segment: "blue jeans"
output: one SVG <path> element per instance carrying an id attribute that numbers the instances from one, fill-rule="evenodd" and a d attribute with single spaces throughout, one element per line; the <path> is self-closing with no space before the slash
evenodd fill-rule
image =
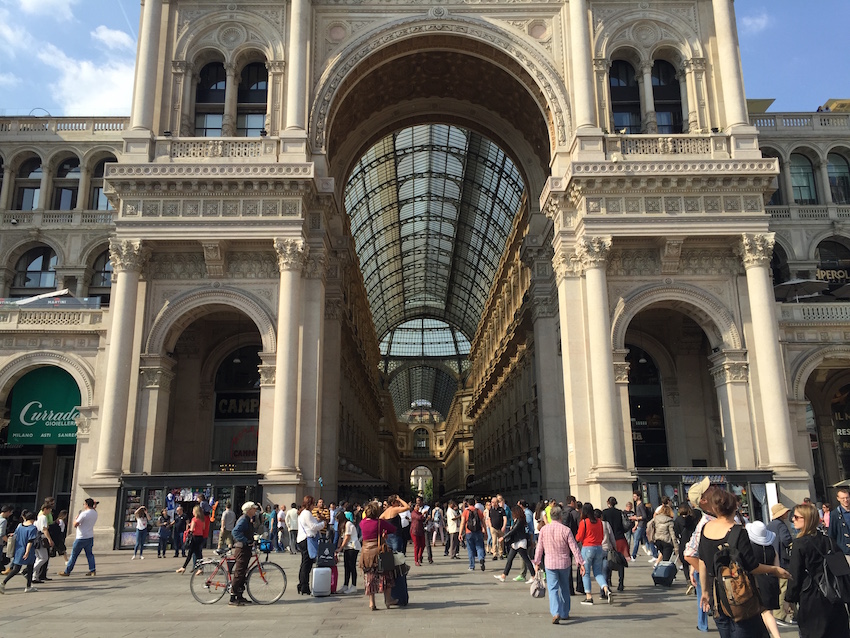
<path id="1" fill-rule="evenodd" d="M 387 544 L 390 549 L 395 552 L 402 552 L 403 548 L 403 540 L 400 534 L 392 533 L 394 534 L 388 534 L 386 538 Z"/>
<path id="2" fill-rule="evenodd" d="M 134 549 L 134 556 L 138 553 L 139 557 L 143 554 L 144 544 L 147 539 L 148 533 L 146 529 L 136 529 L 136 539 Z"/>
<path id="3" fill-rule="evenodd" d="M 485 555 L 483 532 L 473 532 L 471 533 L 466 533 L 466 542 L 470 569 L 475 569 L 475 565 L 476 553 L 478 561 L 485 561 Z"/>
<path id="4" fill-rule="evenodd" d="M 96 568 L 95 565 L 95 559 L 93 553 L 93 538 L 89 538 L 87 539 L 76 539 L 73 544 L 70 558 L 66 566 L 64 572 L 69 575 L 73 569 L 77 559 L 81 552 L 85 551 L 88 563 L 89 572 L 94 572 Z"/>
<path id="5" fill-rule="evenodd" d="M 582 578 L 586 595 L 590 596 L 592 583 L 590 574 L 591 568 L 595 578 L 600 587 L 600 592 L 608 587 L 604 567 L 604 562 L 606 558 L 606 554 L 601 546 L 582 546 L 581 553 L 585 563 L 585 573 Z"/>
<path id="6" fill-rule="evenodd" d="M 708 616 L 706 612 L 701 609 L 700 602 L 702 592 L 701 587 L 701 583 L 698 572 L 695 573 L 696 587 L 696 594 L 698 610 L 698 621 L 697 630 L 704 632 L 708 632 Z"/>
<path id="7" fill-rule="evenodd" d="M 557 615 L 562 619 L 568 619 L 570 612 L 570 603 L 569 586 L 571 579 L 571 569 L 553 569 L 545 568 L 546 582 L 549 595 L 549 603 L 550 613 L 553 617 Z"/>
<path id="8" fill-rule="evenodd" d="M 646 534 L 646 528 L 640 525 L 634 533 L 634 543 L 632 553 L 632 559 L 636 558 L 639 545 L 643 542 L 647 545 L 653 557 L 657 558 L 658 554 L 654 545 L 648 541 Z"/>

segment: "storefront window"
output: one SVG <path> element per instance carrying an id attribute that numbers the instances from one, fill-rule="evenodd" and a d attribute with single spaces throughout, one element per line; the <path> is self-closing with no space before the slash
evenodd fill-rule
<path id="1" fill-rule="evenodd" d="M 626 360 L 630 363 L 629 378 L 629 398 L 635 467 L 668 467 L 668 455 L 662 391 L 659 372 L 655 363 L 647 353 L 637 346 L 627 345 L 630 350 Z"/>
<path id="2" fill-rule="evenodd" d="M 213 436 L 213 446 L 212 471 L 252 471 L 256 469 L 260 405 L 259 374 L 258 367 L 260 363 L 259 346 L 244 346 L 227 356 L 217 372 L 215 383 L 215 416 Z"/>

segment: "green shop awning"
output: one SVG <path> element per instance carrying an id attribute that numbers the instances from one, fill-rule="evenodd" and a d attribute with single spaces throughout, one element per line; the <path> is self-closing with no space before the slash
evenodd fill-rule
<path id="1" fill-rule="evenodd" d="M 75 444 L 77 428 L 75 419 L 79 414 L 78 407 L 81 402 L 81 394 L 75 381 L 68 373 L 59 368 L 47 366 L 36 369 L 23 376 L 14 386 L 12 400 L 8 440 L 9 444 L 47 445 L 60 444 Z"/>

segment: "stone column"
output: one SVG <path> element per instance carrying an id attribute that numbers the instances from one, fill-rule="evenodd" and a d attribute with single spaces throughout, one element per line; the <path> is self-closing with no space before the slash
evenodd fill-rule
<path id="1" fill-rule="evenodd" d="M 91 180 L 91 172 L 88 166 L 81 164 L 80 167 L 80 175 L 78 185 L 77 199 L 75 209 L 77 211 L 89 210 L 91 208 L 89 200 L 89 192 Z"/>
<path id="2" fill-rule="evenodd" d="M 163 0 L 145 0 L 143 7 L 142 21 L 139 36 L 139 45 L 130 128 L 134 129 L 153 130 L 154 108 L 156 97 L 158 57 Z"/>
<path id="3" fill-rule="evenodd" d="M 301 470 L 307 488 L 315 491 L 318 487 L 317 478 L 322 475 L 322 468 L 327 465 L 324 461 L 324 451 L 321 438 L 322 412 L 323 368 L 325 285 L 327 259 L 323 251 L 310 249 L 305 271 L 302 330 L 300 413 L 298 430 L 299 436 L 299 460 L 297 465 Z M 335 457 L 328 462 L 336 464 Z"/>
<path id="4" fill-rule="evenodd" d="M 275 362 L 275 379 L 273 428 L 271 445 L 272 449 L 270 468 L 267 478 L 287 478 L 300 480 L 296 462 L 299 365 L 299 340 L 301 309 L 302 274 L 309 249 L 302 238 L 276 238 L 273 243 L 278 256 L 280 275 L 280 284 L 278 306 L 277 352 Z"/>
<path id="5" fill-rule="evenodd" d="M 657 133 L 657 122 L 654 104 L 654 98 L 652 80 L 652 71 L 653 63 L 650 61 L 641 64 L 640 70 L 641 70 L 640 88 L 642 115 L 643 133 Z"/>
<path id="6" fill-rule="evenodd" d="M 239 77 L 236 73 L 236 66 L 232 63 L 225 64 L 226 78 L 224 112 L 222 123 L 222 137 L 235 137 L 237 125 L 237 108 Z"/>
<path id="7" fill-rule="evenodd" d="M 11 167 L 7 164 L 3 168 L 2 185 L 0 185 L 0 210 L 8 210 L 11 208 L 10 197 L 14 179 L 14 175 Z"/>
<path id="8" fill-rule="evenodd" d="M 753 345 L 750 349 L 757 364 L 759 392 L 763 411 L 770 464 L 774 468 L 796 469 L 797 465 L 794 452 L 794 436 L 790 421 L 784 367 L 780 350 L 779 332 L 775 310 L 775 300 L 770 274 L 770 263 L 775 241 L 773 233 L 759 234 L 743 234 L 738 250 L 746 269 L 747 287 L 753 330 Z"/>
<path id="9" fill-rule="evenodd" d="M 291 10 L 290 40 L 288 49 L 289 71 L 287 78 L 287 86 L 285 107 L 286 113 L 286 129 L 306 130 L 306 108 L 305 93 L 307 89 L 307 76 L 309 37 L 310 0 L 292 0 Z"/>
<path id="10" fill-rule="evenodd" d="M 570 55 L 572 62 L 572 95 L 574 99 L 574 117 L 576 129 L 591 128 L 596 126 L 594 114 L 595 102 L 593 87 L 593 68 L 591 62 L 591 47 L 587 0 L 570 0 L 569 4 L 570 14 Z"/>
<path id="11" fill-rule="evenodd" d="M 172 382 L 175 376 L 173 369 L 176 362 L 169 357 L 156 356 L 144 359 L 140 371 L 139 426 L 136 430 L 136 438 L 131 469 L 134 473 L 145 472 L 151 474 L 163 472 L 165 468 L 166 434 Z"/>
<path id="12" fill-rule="evenodd" d="M 688 76 L 687 72 L 682 68 L 677 71 L 676 78 L 679 82 L 680 90 L 680 96 L 682 111 L 683 133 L 686 133 L 690 131 L 690 118 Z"/>
<path id="13" fill-rule="evenodd" d="M 193 69 L 193 65 L 185 61 L 174 61 L 172 65 L 172 71 L 177 82 L 179 92 L 177 108 L 177 121 L 172 124 L 172 132 L 177 135 L 187 137 L 194 135 L 194 114 L 192 110 L 192 98 L 195 87 Z"/>
<path id="14" fill-rule="evenodd" d="M 612 243 L 611 237 L 592 237 L 579 239 L 577 252 L 585 271 L 588 337 L 594 412 L 594 431 L 596 446 L 596 461 L 595 466 L 597 470 L 623 470 L 623 463 L 620 441 L 620 426 L 614 409 L 615 385 L 611 341 L 611 332 L 606 273 L 607 259 Z"/>
<path id="15" fill-rule="evenodd" d="M 829 178 L 828 167 L 828 161 L 824 159 L 818 163 L 818 170 L 820 178 L 821 186 L 820 190 L 822 194 L 821 199 L 821 204 L 826 205 L 831 205 L 835 202 L 833 202 Z"/>
<path id="16" fill-rule="evenodd" d="M 781 175 L 780 186 L 782 193 L 782 203 L 785 205 L 791 206 L 795 204 L 795 199 L 793 189 L 792 177 L 790 167 L 790 159 L 786 161 L 786 160 L 780 160 L 780 171 Z"/>
<path id="17" fill-rule="evenodd" d="M 610 92 L 610 64 L 606 58 L 592 60 L 596 79 L 596 89 L 599 96 L 598 105 L 598 120 L 600 127 L 610 132 L 614 132 L 613 112 L 612 112 Z"/>
<path id="18" fill-rule="evenodd" d="M 614 350 L 613 355 L 614 376 L 616 388 L 616 403 L 617 413 L 622 421 L 623 431 L 622 437 L 624 456 L 624 463 L 626 468 L 635 468 L 631 422 L 631 416 L 629 398 L 629 377 L 630 365 L 625 359 L 629 349 Z"/>
<path id="19" fill-rule="evenodd" d="M 113 237 L 110 241 L 110 257 L 115 278 L 112 290 L 110 311 L 109 344 L 104 382 L 103 402 L 99 420 L 100 428 L 96 471 L 92 474 L 96 478 L 117 478 L 121 472 L 121 463 L 127 418 L 133 357 L 133 338 L 140 273 L 151 251 L 139 240 L 120 240 Z"/>
<path id="20" fill-rule="evenodd" d="M 266 67 L 268 72 L 267 93 L 267 103 L 265 123 L 265 128 L 269 135 L 277 135 L 281 129 L 282 123 L 280 109 L 282 100 L 281 95 L 286 63 L 283 61 L 268 61 Z"/>
<path id="21" fill-rule="evenodd" d="M 329 264 L 329 287 L 335 287 L 333 295 L 326 298 L 324 308 L 322 391 L 321 432 L 322 465 L 321 469 L 324 483 L 321 494 L 326 498 L 337 498 L 339 468 L 340 387 L 342 372 L 339 353 L 342 345 L 342 322 L 344 314 L 345 303 L 341 294 L 342 290 L 335 285 L 334 279 L 338 279 L 343 264 L 334 259 Z"/>
<path id="22" fill-rule="evenodd" d="M 734 9 L 734 0 L 713 0 L 712 5 L 713 10 L 719 63 L 721 84 L 723 91 L 723 100 L 726 119 L 726 128 L 737 126 L 749 126 L 749 121 L 745 98 Z"/>
<path id="23" fill-rule="evenodd" d="M 53 181 L 53 172 L 56 168 L 55 162 L 44 162 L 42 165 L 42 175 L 39 187 L 39 198 L 37 210 L 51 210 L 53 207 L 53 195 L 52 191 Z"/>
<path id="24" fill-rule="evenodd" d="M 271 466 L 271 451 L 274 422 L 275 363 L 276 352 L 259 352 L 261 362 L 257 369 L 260 375 L 260 409 L 258 433 L 257 473 L 266 474 Z"/>
<path id="25" fill-rule="evenodd" d="M 725 460 L 727 468 L 731 470 L 752 468 L 756 466 L 756 458 L 750 413 L 748 385 L 749 373 L 745 351 L 726 350 L 709 356 L 709 360 L 712 365 L 710 372 L 714 381 L 718 399 Z"/>

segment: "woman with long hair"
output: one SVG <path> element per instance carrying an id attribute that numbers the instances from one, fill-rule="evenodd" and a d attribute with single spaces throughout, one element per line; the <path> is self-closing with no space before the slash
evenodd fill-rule
<path id="1" fill-rule="evenodd" d="M 200 506 L 196 505 L 193 509 L 193 517 L 188 526 L 188 533 L 189 549 L 183 566 L 175 571 L 178 573 L 184 573 L 189 562 L 194 559 L 193 566 L 202 560 L 202 551 L 205 540 L 204 536 L 206 521 L 205 516 Z"/>
<path id="2" fill-rule="evenodd" d="M 400 515 L 404 512 L 409 512 L 412 508 L 411 504 L 407 503 L 398 494 L 393 494 L 387 498 L 387 504 L 383 511 L 379 513 L 379 518 L 392 524 L 395 531 L 388 533 L 386 541 L 392 551 L 404 553 L 405 545 L 403 536 L 401 519 Z"/>
<path id="3" fill-rule="evenodd" d="M 147 540 L 148 535 L 149 515 L 145 506 L 141 506 L 133 513 L 136 521 L 136 537 L 133 556 L 131 558 L 133 561 L 137 556 L 142 560 L 144 559 L 143 555 L 144 545 Z"/>
<path id="4" fill-rule="evenodd" d="M 296 539 L 296 546 L 301 554 L 301 562 L 299 572 L 299 582 L 296 588 L 299 594 L 307 595 L 311 593 L 309 578 L 312 567 L 318 554 L 318 534 L 326 525 L 325 520 L 319 520 L 314 516 L 312 509 L 315 502 L 312 496 L 308 495 L 303 498 L 301 509 L 298 516 L 298 531 Z"/>
<path id="5" fill-rule="evenodd" d="M 528 554 L 528 546 L 530 538 L 524 511 L 520 506 L 516 505 L 511 508 L 513 523 L 510 529 L 505 534 L 503 538 L 505 545 L 508 549 L 507 560 L 502 574 L 495 575 L 494 577 L 501 582 L 505 581 L 510 572 L 514 558 L 518 553 L 523 561 L 525 568 L 534 576 L 536 572 Z M 520 577 L 524 581 L 525 577 Z"/>
<path id="6" fill-rule="evenodd" d="M 591 583 L 590 571 L 592 568 L 595 579 L 599 585 L 603 599 L 610 604 L 612 600 L 611 592 L 608 586 L 604 566 L 606 555 L 602 547 L 604 539 L 604 528 L 601 520 L 597 518 L 592 503 L 583 503 L 581 510 L 581 516 L 576 539 L 582 546 L 581 553 L 584 560 L 585 569 L 582 575 L 586 599 L 580 604 L 593 605 L 594 603 L 591 592 Z"/>
<path id="7" fill-rule="evenodd" d="M 714 569 L 714 559 L 719 547 L 727 544 L 736 548 L 740 565 L 752 575 L 765 574 L 772 574 L 782 578 L 790 578 L 790 574 L 780 567 L 759 564 L 753 551 L 747 531 L 735 521 L 738 505 L 735 495 L 722 489 L 715 489 L 707 499 L 707 506 L 716 518 L 707 522 L 702 529 L 698 548 L 701 589 L 700 607 L 703 611 L 708 612 L 713 609 L 715 622 L 722 638 L 761 638 L 767 632 L 760 614 L 737 622 L 733 618 L 726 616 L 721 605 L 716 604 L 714 587 L 716 576 Z"/>
<path id="8" fill-rule="evenodd" d="M 795 507 L 791 522 L 799 533 L 792 546 L 790 568 L 791 579 L 788 583 L 785 596 L 786 606 L 790 603 L 800 603 L 797 618 L 800 635 L 806 638 L 850 638 L 846 605 L 842 602 L 830 603 L 813 583 L 821 575 L 823 568 L 823 556 L 830 551 L 842 553 L 835 543 L 818 529 L 819 517 L 816 508 L 810 504 L 800 504 Z M 839 516 L 841 512 L 836 512 L 833 516 Z"/>
<path id="9" fill-rule="evenodd" d="M 375 596 L 378 592 L 383 592 L 386 608 L 399 603 L 391 598 L 391 590 L 395 583 L 394 568 L 384 572 L 379 569 L 378 559 L 382 538 L 397 532 L 395 526 L 390 522 L 382 517 L 381 506 L 377 501 L 372 501 L 364 507 L 364 518 L 361 522 L 360 527 L 362 535 L 362 547 L 359 560 L 359 566 L 363 571 L 365 579 L 365 592 L 369 602 L 369 608 L 373 611 L 377 610 Z"/>
<path id="10" fill-rule="evenodd" d="M 673 519 L 673 512 L 669 504 L 664 503 L 658 509 L 654 516 L 655 526 L 655 545 L 660 554 L 660 561 L 670 561 L 675 551 L 677 554 L 679 548 L 675 533 Z"/>

